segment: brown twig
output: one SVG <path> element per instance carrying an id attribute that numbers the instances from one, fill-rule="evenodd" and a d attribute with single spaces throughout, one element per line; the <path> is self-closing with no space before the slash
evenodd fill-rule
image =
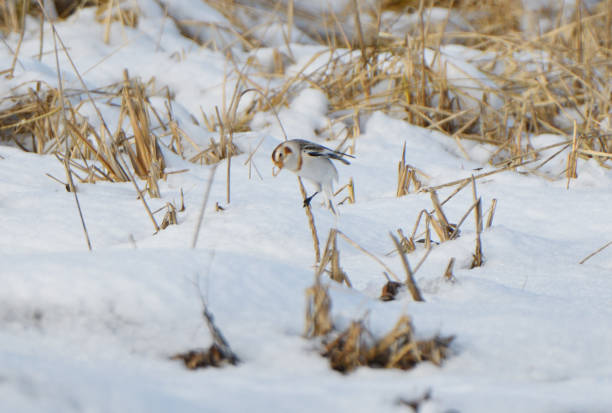
<path id="1" fill-rule="evenodd" d="M 204 215 L 205 210 L 209 197 L 211 187 L 214 180 L 214 177 L 218 164 L 214 164 L 211 168 L 203 200 L 199 214 L 197 220 L 196 226 L 192 240 L 191 248 L 195 249 Z"/>
<path id="2" fill-rule="evenodd" d="M 412 298 L 416 301 L 424 301 L 419 289 L 415 282 L 413 273 L 410 267 L 410 265 L 405 253 L 396 237 L 391 233 L 389 233 L 391 238 L 392 239 L 401 258 L 406 274 L 406 278 L 405 282 L 411 294 Z"/>
<path id="3" fill-rule="evenodd" d="M 583 259 L 579 262 L 579 264 L 583 264 L 589 259 L 603 250 L 609 246 L 612 245 L 612 241 L 610 241 L 592 253 L 588 255 Z"/>

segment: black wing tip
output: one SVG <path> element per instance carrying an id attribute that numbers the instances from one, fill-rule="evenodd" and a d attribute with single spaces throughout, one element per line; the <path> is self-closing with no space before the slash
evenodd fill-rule
<path id="1" fill-rule="evenodd" d="M 324 146 L 319 144 L 302 139 L 294 139 L 294 141 L 298 141 L 304 144 L 304 148 L 310 156 L 317 157 L 330 156 L 332 159 L 339 160 L 345 164 L 350 166 L 350 162 L 342 157 L 349 157 L 355 160 L 355 156 L 347 153 L 338 151 Z M 324 153 L 319 151 L 320 147 L 330 152 L 328 153 Z"/>
<path id="2" fill-rule="evenodd" d="M 344 164 L 349 165 L 351 164 L 348 160 L 343 157 L 348 157 L 353 159 L 357 158 L 355 156 L 350 154 L 341 152 L 337 152 L 338 155 L 340 155 L 337 159 L 344 163 Z"/>
<path id="3" fill-rule="evenodd" d="M 324 153 L 319 151 L 310 151 L 306 152 L 311 156 L 316 157 L 323 157 L 328 155 Z"/>
<path id="4" fill-rule="evenodd" d="M 344 159 L 344 156 L 348 156 L 352 158 L 356 158 L 355 157 L 351 155 L 338 152 L 328 153 L 324 153 L 316 151 L 311 151 L 313 152 L 308 152 L 309 155 L 315 157 L 328 157 L 332 159 L 340 161 L 346 165 L 350 165 L 350 162 L 348 160 Z"/>

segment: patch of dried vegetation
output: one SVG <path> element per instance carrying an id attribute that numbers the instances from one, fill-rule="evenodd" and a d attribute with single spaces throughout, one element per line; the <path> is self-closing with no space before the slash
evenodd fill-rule
<path id="1" fill-rule="evenodd" d="M 254 114 L 287 104 L 294 93 L 305 87 L 314 87 L 324 92 L 329 101 L 330 133 L 349 139 L 359 136 L 359 120 L 378 109 L 415 124 L 451 135 L 463 151 L 462 139 L 494 146 L 488 162 L 497 167 L 516 167 L 527 160 L 541 159 L 540 151 L 529 141 L 532 134 L 551 133 L 565 135 L 574 144 L 562 147 L 558 154 L 572 155 L 565 173 L 570 179 L 577 174 L 572 168 L 576 158 L 592 158 L 606 167 L 612 155 L 610 130 L 612 59 L 612 5 L 606 0 L 591 8 L 577 0 L 572 14 L 557 9 L 527 10 L 519 0 L 494 1 L 450 0 L 441 1 L 387 0 L 372 6 L 360 1 L 351 2 L 341 15 L 329 8 L 316 15 L 295 1 L 260 0 L 253 2 L 209 0 L 208 5 L 221 13 L 227 20 L 225 43 L 210 43 L 215 37 L 193 39 L 216 50 L 227 50 L 231 62 L 233 46 L 249 51 L 267 45 L 257 37 L 259 27 L 278 24 L 285 40 L 285 52 L 276 47 L 277 63 L 271 73 L 253 72 L 257 62 L 250 61 L 241 69 L 234 61 L 234 71 L 240 78 L 228 107 L 202 116 L 208 130 L 221 131 L 221 142 L 212 142 L 208 148 L 199 148 L 192 161 L 213 163 L 236 152 L 231 140 L 234 132 L 247 130 Z M 57 0 L 44 2 L 53 5 L 58 16 L 63 18 L 80 7 L 95 6 L 102 24 L 107 26 L 106 37 L 113 21 L 129 26 L 137 25 L 139 12 L 124 1 L 79 1 Z M 14 111 L 2 114 L 5 131 L 10 127 L 7 116 L 19 122 L 31 122 L 39 117 L 46 128 L 27 131 L 33 140 L 41 139 L 58 108 L 57 91 L 47 90 L 43 96 L 10 96 L 22 101 L 12 109 L 24 109 L 24 116 L 16 120 Z M 285 63 L 292 61 L 290 40 L 292 29 L 299 30 L 329 48 L 328 60 L 322 65 L 314 58 L 294 76 L 284 74 Z M 26 13 L 42 16 L 37 3 L 28 1 L 5 2 L 0 9 L 0 31 L 23 32 L 22 20 Z M 454 81 L 458 69 L 445 58 L 447 45 L 462 45 L 483 54 L 469 62 L 480 74 L 462 73 L 471 86 Z M 183 145 L 193 145 L 185 133 L 170 122 L 166 125 L 173 136 L 173 149 L 180 152 Z M 407 192 L 407 186 L 422 187 L 415 172 L 405 168 L 398 187 L 398 195 Z M 238 111 L 238 102 L 248 89 L 259 92 L 248 108 Z M 539 32 L 528 27 L 537 17 L 554 22 Z M 264 87 L 255 78 L 273 76 L 275 86 Z M 52 151 L 53 145 L 45 146 L 37 142 L 37 147 L 21 145 L 29 150 Z M 176 18 L 178 26 L 200 24 Z M 117 170 L 105 173 L 125 180 Z M 23 135 L 26 127 L 23 123 L 15 136 Z M 160 0 L 171 19 L 170 8 Z M 47 98 L 46 106 L 38 103 Z M 81 123 L 76 128 L 86 129 Z"/>
<path id="2" fill-rule="evenodd" d="M 282 86 L 264 91 L 273 105 L 287 104 L 293 92 L 305 87 L 314 87 L 324 92 L 330 103 L 329 115 L 333 122 L 343 124 L 346 138 L 359 136 L 359 118 L 379 109 L 409 122 L 453 136 L 461 150 L 463 139 L 493 145 L 488 163 L 496 167 L 516 166 L 542 156 L 530 141 L 530 135 L 550 133 L 577 137 L 575 148 L 565 147 L 559 154 L 573 153 L 576 157 L 593 158 L 607 168 L 611 153 L 610 116 L 612 91 L 609 81 L 612 75 L 611 35 L 612 6 L 609 0 L 592 7 L 578 0 L 570 16 L 565 9 L 527 10 L 519 0 L 493 1 L 384 1 L 371 8 L 363 2 L 353 2 L 354 7 L 344 10 L 341 18 L 330 9 L 315 16 L 297 2 L 284 3 L 268 0 L 253 2 L 209 2 L 215 7 L 232 7 L 237 28 L 245 25 L 240 16 L 258 16 L 261 23 L 283 22 L 287 38 L 293 26 L 305 32 L 313 39 L 328 47 L 330 52 L 325 63 L 313 68 L 315 58 L 296 75 L 287 78 Z M 461 45 L 481 54 L 467 62 L 479 73 L 463 72 L 461 82 L 454 81 L 462 70 L 445 58 L 447 45 Z M 552 21 L 548 27 L 530 27 L 539 20 Z M 257 110 L 266 110 L 265 105 L 260 105 Z M 399 23 L 402 30 L 393 30 Z M 251 42 L 253 48 L 262 44 Z"/>
<path id="3" fill-rule="evenodd" d="M 441 336 L 437 335 L 429 339 L 417 339 L 414 330 L 411 319 L 407 316 L 401 316 L 394 327 L 382 337 L 378 338 L 367 328 L 365 319 L 355 320 L 345 329 L 336 329 L 332 322 L 331 309 L 331 298 L 326 287 L 321 283 L 320 276 L 317 275 L 313 286 L 307 290 L 307 303 L 305 336 L 309 338 L 321 337 L 322 343 L 322 356 L 328 358 L 332 369 L 345 373 L 349 373 L 359 367 L 365 366 L 373 368 L 396 368 L 404 370 L 408 370 L 423 362 L 431 362 L 439 367 L 448 356 L 454 336 Z"/>

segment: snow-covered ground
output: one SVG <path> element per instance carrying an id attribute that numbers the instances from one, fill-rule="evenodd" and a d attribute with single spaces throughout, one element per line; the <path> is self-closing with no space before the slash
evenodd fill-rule
<path id="1" fill-rule="evenodd" d="M 196 249 L 190 248 L 212 167 L 191 164 L 164 148 L 167 171 L 180 171 L 159 182 L 161 198 L 147 200 L 152 210 L 179 203 L 182 190 L 186 209 L 178 214 L 178 223 L 156 233 L 131 183 L 77 184 L 79 200 L 94 250 L 88 251 L 73 195 L 46 174 L 65 179 L 64 167 L 54 156 L 25 153 L 4 141 L 0 146 L 0 411 L 5 412 L 157 412 L 410 411 L 396 400 L 418 398 L 430 389 L 432 397 L 419 408 L 428 412 L 612 412 L 612 247 L 579 264 L 580 260 L 610 240 L 612 225 L 612 172 L 593 161 L 578 161 L 578 176 L 566 190 L 566 181 L 507 170 L 476 181 L 484 210 L 497 198 L 493 225 L 482 233 L 484 266 L 470 270 L 475 236 L 472 216 L 462 225 L 460 238 L 435 247 L 415 276 L 426 302 L 414 302 L 407 293 L 388 303 L 377 299 L 386 280 L 378 263 L 340 239 L 340 263 L 353 284 L 353 290 L 329 281 L 334 323 L 341 328 L 368 313 L 366 324 L 374 334 L 384 335 L 403 314 L 411 316 L 418 336 L 456 335 L 449 358 L 439 367 L 426 362 L 409 371 L 361 368 L 346 376 L 331 370 L 316 340 L 304 339 L 305 290 L 313 283 L 314 257 L 312 241 L 295 176 L 285 170 L 273 178 L 270 153 L 283 138 L 273 116 L 261 113 L 251 123 L 253 131 L 236 135 L 235 142 L 243 152 L 231 162 L 231 203 L 226 202 L 225 160 L 217 168 Z M 429 193 L 415 193 L 396 198 L 397 165 L 406 141 L 408 163 L 429 175 L 424 183 L 433 186 L 492 170 L 485 161 L 495 148 L 464 143 L 465 154 L 451 138 L 378 112 L 363 118 L 351 166 L 339 165 L 340 185 L 355 181 L 356 203 L 340 205 L 337 219 L 314 198 L 313 210 L 321 243 L 335 226 L 402 275 L 402 266 L 388 234 L 400 228 L 409 234 L 421 209 L 432 209 Z M 155 2 L 142 1 L 138 28 L 113 27 L 109 45 L 103 44 L 104 25 L 96 21 L 94 9 L 83 9 L 56 27 L 90 90 L 122 81 L 122 69 L 173 92 L 175 116 L 193 139 L 203 145 L 218 134 L 190 122 L 190 115 L 211 114 L 231 96 L 236 78 L 223 52 L 204 49 L 184 38 Z M 37 21 L 29 20 L 13 78 L 0 81 L 2 98 L 24 89 L 37 79 L 56 87 L 57 79 L 50 26 L 45 26 L 44 58 L 38 61 L 39 37 Z M 212 343 L 202 315 L 202 299 L 206 300 L 216 322 L 241 360 L 240 365 L 190 371 L 169 356 Z M 310 138 L 329 123 L 326 98 L 314 89 L 304 89 L 278 114 L 290 137 Z M 474 202 L 468 187 L 443 206 L 450 222 L 457 222 Z M 65 89 L 81 87 L 66 57 L 59 54 Z M 295 44 L 291 49 L 297 62 L 314 59 L 321 47 Z M 553 159 L 543 171 L 553 176 L 564 171 L 565 155 Z M 567 138 L 548 135 L 530 138 L 536 149 Z M 99 102 L 103 115 L 111 124 L 119 112 L 112 104 Z M 454 284 L 442 279 L 449 258 L 456 257 Z M 7 46 L 0 49 L 3 70 L 13 56 Z M 424 253 L 422 244 L 409 258 L 414 267 Z M 96 126 L 94 109 L 84 105 L 81 111 Z M 19 34 L 11 34 L 5 41 L 15 51 Z M 198 13 L 211 13 L 210 21 L 223 19 L 203 5 Z M 440 200 L 451 194 L 453 187 L 439 190 Z M 262 140 L 250 163 L 245 161 Z M 272 59 L 264 49 L 258 57 Z M 215 211 L 217 201 L 225 210 Z M 155 215 L 160 223 L 164 210 Z"/>

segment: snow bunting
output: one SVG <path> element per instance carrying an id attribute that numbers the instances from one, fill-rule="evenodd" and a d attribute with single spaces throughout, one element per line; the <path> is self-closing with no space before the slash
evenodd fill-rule
<path id="1" fill-rule="evenodd" d="M 275 166 L 278 167 L 278 172 L 272 174 L 275 176 L 279 173 L 281 169 L 285 168 L 308 180 L 314 184 L 316 189 L 315 193 L 308 197 L 304 201 L 304 207 L 308 206 L 315 195 L 322 191 L 327 199 L 328 204 L 333 213 L 338 215 L 332 203 L 333 195 L 333 181 L 338 181 L 338 173 L 331 160 L 337 160 L 347 165 L 351 163 L 344 159 L 345 155 L 354 159 L 354 156 L 333 150 L 312 142 L 300 139 L 292 139 L 284 142 L 278 145 L 272 153 L 272 160 Z"/>

